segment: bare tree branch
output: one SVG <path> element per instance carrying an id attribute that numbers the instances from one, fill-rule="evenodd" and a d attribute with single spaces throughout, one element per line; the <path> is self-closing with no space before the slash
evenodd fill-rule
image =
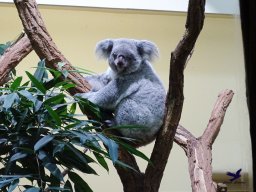
<path id="1" fill-rule="evenodd" d="M 217 185 L 213 182 L 212 177 L 212 165 L 211 167 L 212 159 L 212 145 L 220 130 L 221 125 L 222 125 L 226 110 L 230 103 L 234 94 L 232 90 L 225 90 L 219 94 L 218 98 L 213 109 L 207 128 L 204 132 L 202 137 L 196 138 L 187 130 L 181 126 L 178 127 L 175 137 L 175 142 L 182 147 L 185 151 L 188 158 L 189 170 L 190 177 L 191 181 L 192 191 L 195 192 L 211 192 L 220 191 L 224 189 L 221 185 Z"/>
<path id="2" fill-rule="evenodd" d="M 201 138 L 203 142 L 208 143 L 208 145 L 212 145 L 218 134 L 220 130 L 220 128 L 223 122 L 226 110 L 227 110 L 228 105 L 229 105 L 234 94 L 233 91 L 229 90 L 224 90 L 223 92 L 219 94 L 217 102 L 216 102 L 212 112 L 211 115 L 209 122 Z"/>
<path id="3" fill-rule="evenodd" d="M 151 155 L 151 159 L 153 166 L 149 164 L 146 170 L 144 183 L 146 187 L 145 191 L 151 192 L 152 191 L 158 191 L 162 178 L 164 170 L 166 166 L 170 152 L 172 148 L 174 138 L 181 114 L 184 100 L 183 91 L 184 77 L 183 73 L 187 59 L 194 47 L 196 41 L 198 37 L 203 26 L 204 20 L 205 0 L 190 0 L 189 2 L 187 19 L 186 26 L 186 30 L 182 40 L 179 43 L 174 51 L 171 55 L 170 67 L 169 80 L 169 88 L 167 96 L 166 109 L 166 114 L 162 128 L 157 137 L 153 151 Z"/>
<path id="4" fill-rule="evenodd" d="M 174 139 L 174 141 L 184 149 L 185 153 L 187 153 L 188 145 L 188 140 L 196 139 L 189 131 L 182 126 L 180 125 L 178 125 Z"/>
<path id="5" fill-rule="evenodd" d="M 32 51 L 32 47 L 28 38 L 26 34 L 22 34 L 10 47 L 6 49 L 4 53 L 0 58 L 0 85 L 3 85 L 8 80 L 8 76 L 12 69 L 13 69 L 18 65 L 20 61 L 24 58 Z"/>
<path id="6" fill-rule="evenodd" d="M 89 84 L 85 80 L 82 75 L 73 71 L 75 70 L 71 65 L 69 61 L 62 55 L 53 41 L 46 28 L 43 21 L 37 6 L 35 0 L 14 0 L 17 9 L 25 31 L 29 38 L 31 42 L 33 48 L 37 54 L 41 59 L 45 59 L 47 67 L 59 70 L 58 66 L 59 61 L 66 64 L 61 69 L 69 71 L 68 78 L 77 85 L 74 89 L 70 90 L 71 94 L 74 94 L 78 92 L 88 92 L 91 88 Z"/>

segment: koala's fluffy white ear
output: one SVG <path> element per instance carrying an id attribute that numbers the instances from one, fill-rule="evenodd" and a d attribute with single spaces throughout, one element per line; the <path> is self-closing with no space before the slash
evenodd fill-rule
<path id="1" fill-rule="evenodd" d="M 103 40 L 98 43 L 97 43 L 95 51 L 97 56 L 100 58 L 105 58 L 106 60 L 109 56 L 113 47 L 113 43 L 114 44 L 113 40 L 109 39 L 104 39 L 106 40 Z"/>
<path id="2" fill-rule="evenodd" d="M 154 59 L 154 58 L 159 56 L 159 52 L 157 46 L 153 43 L 149 41 L 143 40 L 142 41 L 138 41 L 137 44 L 138 51 L 139 53 L 142 57 L 143 58 L 150 61 Z"/>

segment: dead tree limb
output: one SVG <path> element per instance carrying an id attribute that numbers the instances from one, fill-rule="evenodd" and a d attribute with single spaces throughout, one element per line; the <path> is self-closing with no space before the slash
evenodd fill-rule
<path id="1" fill-rule="evenodd" d="M 68 78 L 77 86 L 73 89 L 69 91 L 72 94 L 83 92 L 87 92 L 90 90 L 90 86 L 85 80 L 82 75 L 74 71 L 76 70 L 72 67 L 70 63 L 62 54 L 58 49 L 48 32 L 45 26 L 35 0 L 14 0 L 17 9 L 25 31 L 29 38 L 31 42 L 33 48 L 41 60 L 45 58 L 47 67 L 59 70 L 59 62 L 65 63 L 61 70 L 65 70 L 69 71 Z"/>
<path id="2" fill-rule="evenodd" d="M 0 58 L 0 85 L 3 85 L 8 79 L 8 77 L 11 71 L 18 65 L 20 61 L 24 58 L 32 51 L 32 47 L 28 38 L 26 34 L 23 33 L 11 46 L 6 49 L 4 53 Z"/>
<path id="3" fill-rule="evenodd" d="M 225 90 L 219 94 L 218 98 L 213 109 L 209 122 L 206 129 L 201 137 L 197 138 L 191 134 L 188 130 L 179 125 L 175 137 L 175 142 L 183 148 L 188 158 L 189 170 L 190 177 L 192 190 L 194 192 L 217 192 L 217 185 L 213 183 L 212 176 L 212 168 L 211 164 L 212 160 L 212 146 L 220 130 L 221 125 L 222 125 L 227 108 L 231 101 L 234 94 L 232 90 Z"/>

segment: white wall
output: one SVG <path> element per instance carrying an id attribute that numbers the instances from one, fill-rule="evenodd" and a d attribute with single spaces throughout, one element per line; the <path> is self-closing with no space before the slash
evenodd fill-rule
<path id="1" fill-rule="evenodd" d="M 132 9 L 152 10 L 171 11 L 180 11 L 182 12 L 187 11 L 188 0 L 60 0 L 37 0 L 39 4 L 50 5 L 54 5 L 77 6 L 88 7 L 107 8 L 111 8 Z M 206 0 L 206 13 L 231 14 L 239 14 L 238 4 L 238 0 Z M 13 0 L 0 0 L 0 2 L 13 2 Z"/>

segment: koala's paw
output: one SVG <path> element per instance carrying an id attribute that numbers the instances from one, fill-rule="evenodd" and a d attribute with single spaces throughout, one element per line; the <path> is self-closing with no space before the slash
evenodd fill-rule
<path id="1" fill-rule="evenodd" d="M 85 99 L 89 99 L 90 95 L 89 91 L 88 93 L 79 93 L 75 94 L 75 97 L 80 97 Z"/>

